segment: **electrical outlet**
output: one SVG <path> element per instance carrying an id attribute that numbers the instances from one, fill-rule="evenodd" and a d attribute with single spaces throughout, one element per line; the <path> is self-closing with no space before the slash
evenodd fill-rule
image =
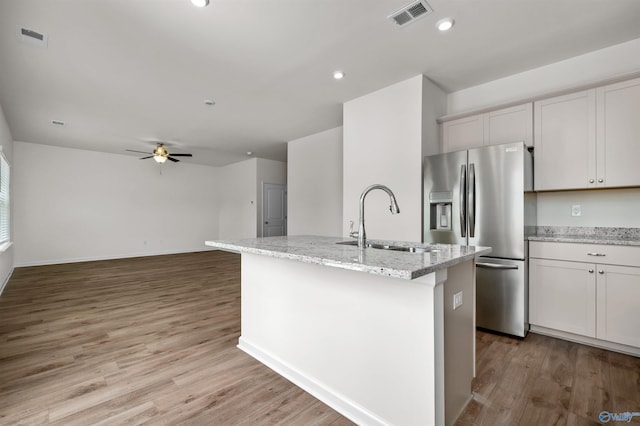
<path id="1" fill-rule="evenodd" d="M 571 208 L 571 216 L 573 217 L 577 217 L 581 216 L 581 205 L 572 205 Z"/>
<path id="2" fill-rule="evenodd" d="M 453 297 L 453 308 L 454 310 L 460 307 L 463 303 L 463 292 L 461 291 L 459 292 L 454 294 Z"/>

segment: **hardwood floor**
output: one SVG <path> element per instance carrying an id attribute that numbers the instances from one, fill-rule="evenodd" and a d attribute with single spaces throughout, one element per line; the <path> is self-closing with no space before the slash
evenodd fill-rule
<path id="1" fill-rule="evenodd" d="M 474 397 L 458 420 L 457 425 L 589 425 L 602 424 L 598 421 L 600 412 L 607 411 L 611 413 L 640 412 L 640 358 L 634 357 L 531 333 L 524 340 L 478 331 L 476 338 L 477 348 L 476 355 L 477 375 L 472 384 Z M 640 424 L 640 417 L 633 417 L 632 423 Z"/>
<path id="2" fill-rule="evenodd" d="M 236 348 L 240 327 L 240 256 L 220 251 L 36 267 L 16 269 L 0 299 L 0 424 L 25 424 L 88 425 L 92 424 L 285 425 L 347 425 L 351 422 Z M 477 332 L 477 377 L 473 384 L 474 398 L 456 424 L 461 425 L 565 425 L 596 424 L 600 411 L 618 412 L 640 411 L 640 359 L 533 334 L 523 340 Z"/>
<path id="3" fill-rule="evenodd" d="M 72 425 L 108 424 L 183 424 L 197 425 L 316 424 L 345 425 L 351 422 L 236 348 L 240 327 L 240 276 L 239 255 L 222 252 L 204 252 L 188 254 L 34 267 L 16 269 L 0 299 L 0 424 L 49 424 Z"/>

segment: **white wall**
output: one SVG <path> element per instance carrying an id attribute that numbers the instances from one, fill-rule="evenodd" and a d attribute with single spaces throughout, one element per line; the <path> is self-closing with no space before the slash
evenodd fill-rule
<path id="1" fill-rule="evenodd" d="M 583 85 L 591 84 L 613 78 L 640 73 L 640 38 L 631 41 L 552 64 L 532 70 L 452 93 L 448 95 L 448 113 L 452 114 L 542 95 Z M 640 205 L 640 188 L 620 190 L 606 190 L 547 192 L 538 193 L 538 225 L 561 226 L 603 226 L 640 227 L 640 216 L 637 212 Z M 582 204 L 582 217 L 570 217 L 571 204 Z"/>
<path id="2" fill-rule="evenodd" d="M 7 123 L 1 105 L 0 108 L 0 146 L 11 168 L 10 194 L 11 204 L 11 213 L 12 228 L 15 229 L 13 222 L 15 218 L 14 212 L 16 211 L 13 205 L 13 197 L 15 194 L 14 176 L 13 175 L 16 171 L 13 162 L 13 154 L 14 142 Z M 1 293 L 13 270 L 14 262 L 14 246 L 12 245 L 3 252 L 0 252 L 0 293 Z M 11 231 L 11 239 L 14 240 L 14 235 Z"/>
<path id="3" fill-rule="evenodd" d="M 253 158 L 220 168 L 220 178 L 221 186 L 218 200 L 219 208 L 219 239 L 253 238 L 262 235 L 262 183 L 287 184 L 287 164 L 283 162 L 259 158 Z"/>
<path id="4" fill-rule="evenodd" d="M 257 235 L 262 237 L 263 227 L 263 183 L 287 185 L 287 163 L 273 160 L 258 158 L 256 165 L 257 167 L 256 176 L 257 217 Z"/>
<path id="5" fill-rule="evenodd" d="M 342 235 L 343 227 L 342 219 L 343 165 L 343 127 L 339 127 L 288 142 L 288 170 L 288 223 L 289 235 L 317 235 L 338 236 Z"/>
<path id="6" fill-rule="evenodd" d="M 159 166 L 153 161 L 139 161 L 136 157 L 16 142 L 14 148 L 14 201 L 15 259 L 16 265 L 25 265 L 123 257 L 204 250 L 204 240 L 218 237 L 218 220 L 216 204 L 219 178 L 215 168 L 184 163 L 163 165 L 161 175 Z"/>
<path id="7" fill-rule="evenodd" d="M 640 188 L 630 188 L 628 189 L 619 189 L 538 193 L 538 225 L 557 226 L 570 226 L 635 227 L 640 228 Z M 571 205 L 581 205 L 581 217 L 571 217 Z"/>
<path id="8" fill-rule="evenodd" d="M 420 75 L 348 102 L 344 104 L 343 189 L 343 233 L 347 235 L 350 219 L 358 224 L 358 201 L 361 193 L 369 185 L 378 183 L 388 186 L 395 194 L 401 211 L 399 215 L 391 215 L 389 211 L 389 198 L 383 191 L 372 191 L 366 200 L 366 229 L 368 238 L 413 241 L 422 241 L 422 166 L 423 148 L 437 143 L 437 136 L 427 134 L 423 141 L 424 120 L 435 121 L 436 117 L 444 114 L 446 96 L 424 76 Z M 424 110 L 424 93 L 429 93 L 430 110 Z M 431 86 L 427 91 L 425 85 Z"/>
<path id="9" fill-rule="evenodd" d="M 448 94 L 447 114 L 454 114 L 495 105 L 538 96 L 579 86 L 588 85 L 596 82 L 633 74 L 640 72 L 640 38 L 631 41 L 582 55 L 476 86 Z"/>
<path id="10" fill-rule="evenodd" d="M 447 97 L 443 90 L 425 77 L 423 77 L 422 92 L 422 157 L 441 153 L 441 149 L 439 139 L 439 126 L 436 119 L 441 116 L 446 109 Z"/>
<path id="11" fill-rule="evenodd" d="M 219 239 L 250 238 L 257 236 L 257 217 L 257 158 L 247 160 L 219 168 L 219 193 L 218 197 L 219 217 Z"/>

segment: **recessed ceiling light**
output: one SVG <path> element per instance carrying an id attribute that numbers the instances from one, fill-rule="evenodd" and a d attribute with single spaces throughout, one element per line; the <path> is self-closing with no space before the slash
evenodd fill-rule
<path id="1" fill-rule="evenodd" d="M 337 70 L 339 71 L 335 71 L 333 74 L 334 79 L 339 80 L 343 78 L 344 78 L 345 75 L 344 72 Z"/>
<path id="2" fill-rule="evenodd" d="M 246 152 L 247 156 L 249 156 L 253 155 L 253 152 L 252 151 L 248 151 Z"/>
<path id="3" fill-rule="evenodd" d="M 191 0 L 192 4 L 196 6 L 197 7 L 204 7 L 208 5 L 209 4 L 209 0 Z"/>
<path id="4" fill-rule="evenodd" d="M 204 104 L 208 106 L 212 106 L 215 105 L 215 101 L 211 100 L 206 100 L 205 99 Z"/>
<path id="5" fill-rule="evenodd" d="M 439 31 L 446 31 L 450 30 L 453 26 L 455 21 L 451 18 L 443 18 L 436 23 L 436 27 L 437 27 Z"/>

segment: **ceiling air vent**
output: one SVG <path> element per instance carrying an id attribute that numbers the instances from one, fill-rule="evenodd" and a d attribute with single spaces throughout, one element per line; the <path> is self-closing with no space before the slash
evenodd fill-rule
<path id="1" fill-rule="evenodd" d="M 412 2 L 412 3 L 395 12 L 387 17 L 392 20 L 399 26 L 404 26 L 414 21 L 419 18 L 426 16 L 433 12 L 433 10 L 426 1 L 422 0 Z"/>
<path id="2" fill-rule="evenodd" d="M 16 29 L 16 35 L 19 41 L 25 43 L 39 47 L 46 48 L 48 43 L 48 37 L 47 35 L 31 29 L 25 27 L 19 26 Z"/>

